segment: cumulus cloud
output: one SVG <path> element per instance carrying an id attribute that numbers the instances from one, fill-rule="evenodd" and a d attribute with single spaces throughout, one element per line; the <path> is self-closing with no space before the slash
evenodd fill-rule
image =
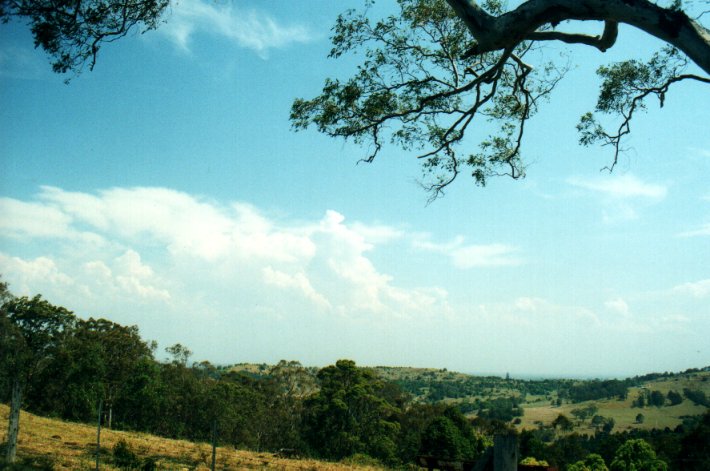
<path id="1" fill-rule="evenodd" d="M 249 10 L 231 3 L 218 4 L 197 0 L 182 0 L 173 6 L 167 24 L 157 30 L 166 36 L 182 50 L 189 51 L 192 37 L 197 33 L 217 35 L 232 41 L 240 47 L 252 50 L 262 58 L 266 58 L 270 49 L 282 48 L 294 43 L 304 43 L 312 40 L 312 34 L 305 26 L 294 24 L 289 25 L 281 23 L 264 12 L 253 9 Z"/>
<path id="2" fill-rule="evenodd" d="M 485 244 L 478 245 L 472 244 L 466 244 L 464 238 L 460 236 L 449 242 L 445 243 L 437 243 L 430 241 L 428 236 L 425 235 L 414 239 L 412 243 L 416 249 L 442 254 L 450 258 L 454 266 L 461 269 L 468 269 L 478 267 L 487 267 L 516 266 L 521 265 L 525 262 L 516 255 L 519 251 L 517 247 L 499 243 Z"/>
<path id="3" fill-rule="evenodd" d="M 135 302 L 159 303 L 174 310 L 185 310 L 198 299 L 209 299 L 210 311 L 229 315 L 235 295 L 243 305 L 259 306 L 264 313 L 282 309 L 302 310 L 311 307 L 343 316 L 404 316 L 446 310 L 446 293 L 441 289 L 397 286 L 393 277 L 380 271 L 367 255 L 376 245 L 400 238 L 401 232 L 383 225 L 348 224 L 343 214 L 330 210 L 319 220 L 293 222 L 268 216 L 254 206 L 243 202 L 235 202 L 226 205 L 166 188 L 115 188 L 94 193 L 69 192 L 53 187 L 42 187 L 35 201 L 1 200 L 3 236 L 22 239 L 27 248 L 40 239 L 50 244 L 34 249 L 46 252 L 36 259 L 4 258 L 3 268 L 9 278 L 22 279 L 49 292 L 60 283 L 93 298 L 110 294 L 111 299 L 130 298 Z M 86 233 L 106 242 L 94 250 L 87 244 Z M 207 309 L 203 302 L 198 309 Z"/>

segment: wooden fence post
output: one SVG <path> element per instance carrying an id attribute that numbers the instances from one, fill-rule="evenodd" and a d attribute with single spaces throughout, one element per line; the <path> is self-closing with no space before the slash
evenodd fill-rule
<path id="1" fill-rule="evenodd" d="M 217 431 L 217 422 L 215 419 L 212 424 L 212 454 L 211 471 L 215 471 L 216 467 L 216 453 Z"/>
<path id="2" fill-rule="evenodd" d="M 494 438 L 494 458 L 493 456 L 494 471 L 516 471 L 517 469 L 518 457 L 517 436 L 512 434 L 507 435 L 496 435 Z"/>
<path id="3" fill-rule="evenodd" d="M 99 401 L 98 409 L 97 432 L 96 456 L 95 461 L 95 471 L 99 471 L 100 461 L 100 448 L 101 426 L 101 421 L 103 401 L 102 397 Z"/>

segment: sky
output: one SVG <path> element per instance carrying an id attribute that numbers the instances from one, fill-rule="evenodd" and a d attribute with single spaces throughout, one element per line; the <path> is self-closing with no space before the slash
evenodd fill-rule
<path id="1" fill-rule="evenodd" d="M 550 57 L 567 50 L 573 67 L 526 129 L 524 156 L 529 165 L 526 179 L 494 178 L 482 189 L 463 175 L 433 204 L 418 183 L 422 171 L 412 153 L 390 146 L 371 164 L 358 163 L 368 149 L 310 131 L 293 132 L 288 117 L 292 100 L 316 96 L 326 77 L 348 77 L 358 58 L 328 59 L 330 29 L 339 13 L 363 1 L 267 1 L 211 2 L 186 0 L 173 5 L 158 31 L 132 34 L 101 49 L 95 69 L 69 78 L 54 74 L 23 23 L 0 24 L 0 273 L 15 295 L 39 295 L 83 318 L 100 317 L 139 327 L 142 337 L 159 342 L 158 359 L 166 358 L 165 348 L 179 342 L 194 351 L 193 360 L 224 364 L 297 360 L 309 366 L 325 366 L 345 357 L 363 365 L 435 367 L 480 374 L 607 377 L 682 370 L 710 364 L 710 89 L 687 82 L 672 88 L 662 109 L 655 102 L 633 122 L 633 133 L 614 173 L 599 171 L 613 159 L 608 148 L 578 146 L 575 125 L 581 115 L 594 107 L 599 82 L 593 71 L 609 61 L 648 56 L 662 44 L 630 28 L 622 28 L 617 46 L 604 54 L 581 47 L 551 47 Z M 394 2 L 378 2 L 372 14 L 388 13 Z"/>

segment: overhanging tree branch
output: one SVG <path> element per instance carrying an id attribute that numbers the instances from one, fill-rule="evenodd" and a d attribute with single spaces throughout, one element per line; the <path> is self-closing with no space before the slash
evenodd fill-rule
<path id="1" fill-rule="evenodd" d="M 555 25 L 566 20 L 594 20 L 608 23 L 623 23 L 636 27 L 682 51 L 705 72 L 710 74 L 710 31 L 682 11 L 671 8 L 664 8 L 650 1 L 644 0 L 529 0 L 524 2 L 515 9 L 496 16 L 488 13 L 474 0 L 447 0 L 476 40 L 476 44 L 468 51 L 467 55 L 474 55 L 506 48 L 513 46 L 532 35 L 539 34 L 538 30 L 545 25 Z M 561 35 L 555 39 L 570 39 L 569 36 Z M 577 43 L 587 44 L 586 40 Z"/>
<path id="2" fill-rule="evenodd" d="M 554 31 L 539 31 L 533 32 L 527 35 L 526 39 L 533 41 L 557 40 L 571 44 L 582 44 L 594 47 L 604 52 L 615 44 L 618 34 L 618 23 L 613 21 L 606 21 L 604 31 L 601 36 L 594 36 L 582 34 L 573 34 Z"/>

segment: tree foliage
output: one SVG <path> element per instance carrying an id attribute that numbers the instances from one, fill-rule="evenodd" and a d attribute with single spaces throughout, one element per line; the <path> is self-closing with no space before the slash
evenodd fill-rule
<path id="1" fill-rule="evenodd" d="M 661 460 L 657 459 L 656 454 L 651 445 L 642 439 L 634 439 L 626 442 L 618 449 L 610 466 L 610 471 L 665 471 L 667 468 L 667 464 Z"/>
<path id="2" fill-rule="evenodd" d="M 319 456 L 341 459 L 361 452 L 390 463 L 396 458 L 396 437 L 399 431 L 399 426 L 396 420 L 397 409 L 379 394 L 383 385 L 370 370 L 358 369 L 352 360 L 339 360 L 336 364 L 320 370 L 318 374 L 320 389 L 318 393 L 306 401 L 306 438 L 309 444 Z"/>
<path id="3" fill-rule="evenodd" d="M 476 433 L 472 426 L 458 410 L 450 407 L 446 409 L 444 413 L 433 420 L 425 430 L 421 438 L 420 453 L 424 455 L 434 456 L 442 459 L 455 461 L 468 460 L 473 460 L 479 457 L 486 448 L 492 445 L 491 441 Z"/>
<path id="4" fill-rule="evenodd" d="M 50 55 L 54 72 L 62 73 L 72 71 L 79 72 L 88 62 L 89 70 L 94 68 L 99 50 L 103 44 L 111 42 L 123 37 L 135 29 L 143 31 L 154 29 L 159 26 L 162 14 L 169 5 L 169 0 L 86 0 L 80 1 L 54 0 L 0 0 L 0 21 L 5 23 L 14 18 L 27 23 L 33 35 L 35 47 L 40 47 Z"/>
<path id="5" fill-rule="evenodd" d="M 506 175 L 516 178 L 526 175 L 521 150 L 526 124 L 565 73 L 569 64 L 556 65 L 545 61 L 539 52 L 544 42 L 554 40 L 596 47 L 603 51 L 615 45 L 619 23 L 632 24 L 670 44 L 648 62 L 631 60 L 598 69 L 602 82 L 596 112 L 622 117 L 616 131 L 606 131 L 593 113 L 584 114 L 578 126 L 581 144 L 611 145 L 615 152 L 609 170 L 615 166 L 634 113 L 644 108 L 646 97 L 657 96 L 662 106 L 670 86 L 685 79 L 710 83 L 707 77 L 685 72 L 689 57 L 710 73 L 710 32 L 675 6 L 666 9 L 649 2 L 613 2 L 527 1 L 508 11 L 500 1 L 490 0 L 481 3 L 470 0 L 399 0 L 400 12 L 378 21 L 371 20 L 367 12 L 349 11 L 339 17 L 333 30 L 331 57 L 364 52 L 364 59 L 353 76 L 346 80 L 327 78 L 321 94 L 311 99 L 297 99 L 292 105 L 291 120 L 297 131 L 312 126 L 329 136 L 349 139 L 368 148 L 364 161 L 373 162 L 386 142 L 416 153 L 424 170 L 423 186 L 436 198 L 461 172 L 468 173 L 482 186 L 491 175 Z M 599 36 L 563 33 L 553 29 L 564 20 L 604 20 L 604 33 Z M 666 25 L 651 25 L 654 21 L 668 22 L 693 39 L 677 41 Z M 662 20 L 639 16 L 655 15 Z M 471 142 L 478 142 L 476 151 Z"/>
<path id="6" fill-rule="evenodd" d="M 589 455 L 583 460 L 574 463 L 567 467 L 567 471 L 609 471 L 604 460 L 600 455 L 594 453 Z"/>
<path id="7" fill-rule="evenodd" d="M 520 151 L 525 122 L 537 109 L 539 101 L 551 91 L 563 72 L 549 65 L 534 69 L 524 62 L 525 57 L 535 53 L 531 43 L 523 43 L 510 50 L 484 53 L 472 60 L 464 55 L 475 43 L 464 24 L 443 0 L 399 0 L 400 12 L 373 23 L 366 12 L 349 11 L 339 16 L 333 31 L 331 57 L 336 58 L 344 54 L 364 51 L 364 60 L 353 77 L 345 81 L 327 79 L 321 94 L 313 99 L 297 99 L 292 106 L 291 119 L 295 129 L 306 129 L 310 124 L 329 136 L 350 139 L 369 148 L 365 161 L 372 162 L 387 142 L 417 153 L 425 172 L 424 186 L 436 197 L 462 171 L 470 172 L 477 183 L 483 185 L 489 176 L 505 174 L 517 178 L 525 174 Z M 494 127 L 475 129 L 481 139 L 478 151 L 460 155 L 459 145 L 476 118 L 497 122 Z M 493 13 L 501 10 L 500 2 L 488 1 L 484 6 Z"/>

